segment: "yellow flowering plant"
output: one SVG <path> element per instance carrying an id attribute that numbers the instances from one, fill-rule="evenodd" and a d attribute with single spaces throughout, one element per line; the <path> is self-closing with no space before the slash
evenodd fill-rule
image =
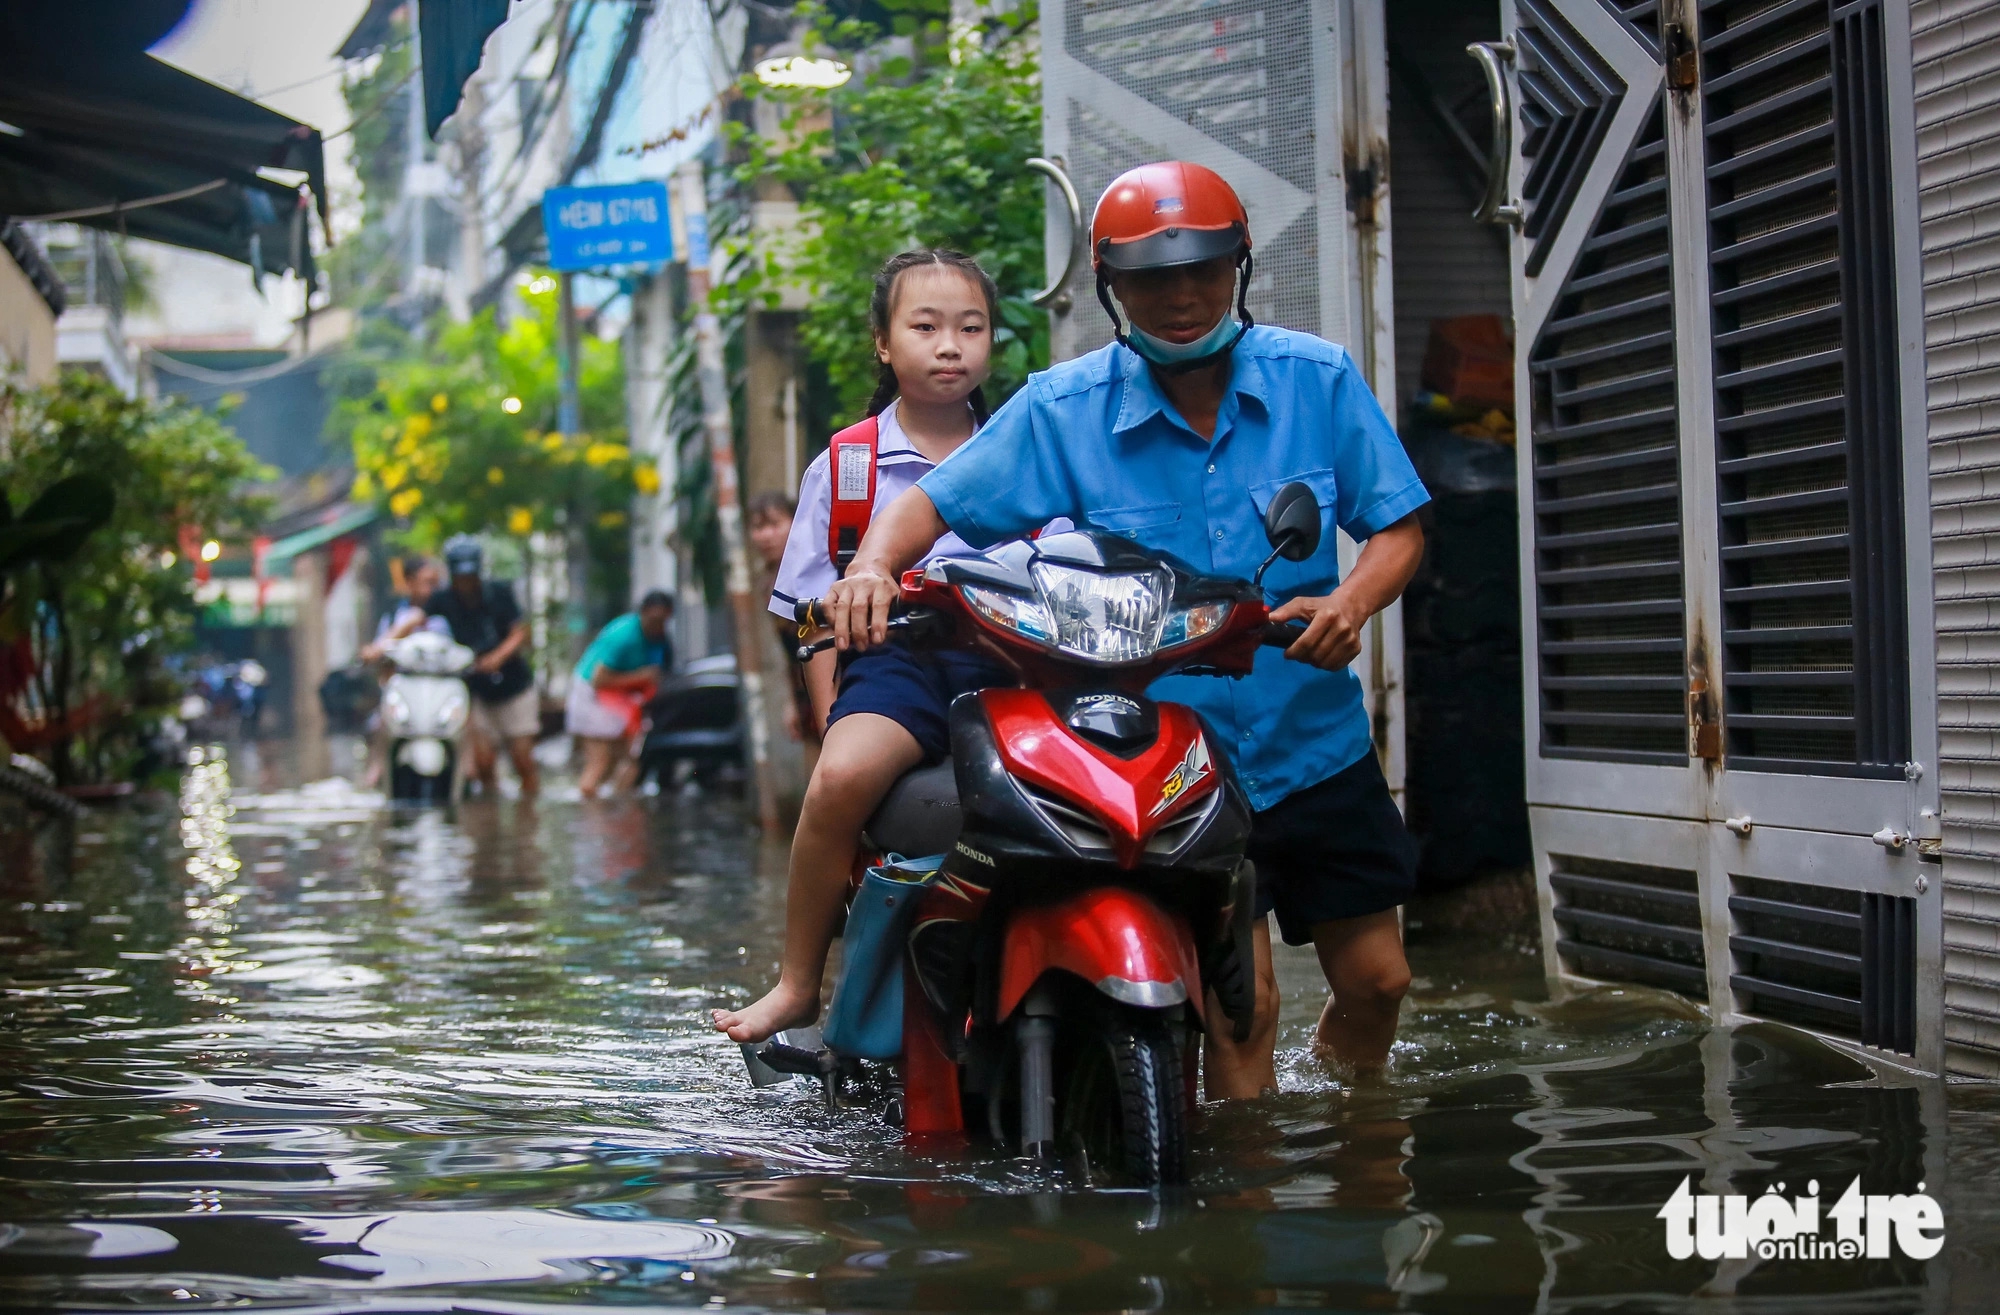
<path id="1" fill-rule="evenodd" d="M 398 537 L 415 547 L 432 548 L 456 532 L 524 534 L 570 526 L 580 527 L 594 564 L 616 571 L 626 554 L 626 515 L 633 492 L 651 496 L 660 489 L 659 473 L 649 464 L 635 464 L 626 440 L 623 363 L 618 344 L 583 334 L 579 365 L 580 431 L 566 436 L 558 428 L 556 295 L 524 289 L 525 312 L 502 324 L 489 308 L 465 323 L 440 325 L 350 381 L 329 422 L 335 437 L 350 446 L 356 473 L 350 496 L 381 505 L 400 522 Z"/>

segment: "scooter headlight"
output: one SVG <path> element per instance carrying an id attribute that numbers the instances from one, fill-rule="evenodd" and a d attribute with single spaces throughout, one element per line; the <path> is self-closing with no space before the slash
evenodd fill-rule
<path id="1" fill-rule="evenodd" d="M 454 732 L 462 726 L 469 709 L 468 695 L 462 684 L 441 694 L 436 707 L 435 722 L 441 732 Z"/>
<path id="2" fill-rule="evenodd" d="M 1102 574 L 1040 561 L 1031 568 L 1046 613 L 1054 625 L 1057 649 L 1097 663 L 1118 664 L 1145 660 L 1160 647 L 1162 629 L 1171 604 L 1172 579 L 1164 570 L 1127 574 Z"/>
<path id="3" fill-rule="evenodd" d="M 384 724 L 392 733 L 407 729 L 413 720 L 413 712 L 404 693 L 392 683 L 384 689 L 381 705 Z"/>

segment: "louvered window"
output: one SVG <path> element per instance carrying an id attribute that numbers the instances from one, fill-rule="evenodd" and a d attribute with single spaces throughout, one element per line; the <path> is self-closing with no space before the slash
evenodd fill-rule
<path id="1" fill-rule="evenodd" d="M 1666 986 L 1705 999 L 1707 986 L 1696 874 L 1690 871 L 1552 853 L 1550 883 L 1556 901 L 1553 913 L 1559 931 L 1557 951 L 1570 970 L 1586 976 Z"/>
<path id="2" fill-rule="evenodd" d="M 1665 154 L 1659 110 L 1638 139 L 1532 352 L 1535 562 L 1539 637 L 1542 751 L 1549 755 L 1627 761 L 1686 762 L 1685 677 L 1680 490 Z"/>
<path id="3" fill-rule="evenodd" d="M 1623 82 L 1546 0 L 1517 0 L 1518 23 L 1515 35 L 1523 133 L 1520 152 L 1527 167 L 1522 187 L 1525 216 L 1524 235 L 1530 240 L 1524 268 L 1529 276 L 1538 274 L 1609 125 L 1625 87 Z"/>
<path id="4" fill-rule="evenodd" d="M 1900 454 L 1880 10 L 1878 4 L 1838 5 L 1829 0 L 1722 0 L 1702 6 L 1700 43 L 1708 178 L 1723 615 L 1722 680 L 1729 763 L 1738 768 L 1891 775 L 1908 756 L 1908 700 L 1902 571 Z"/>
<path id="5" fill-rule="evenodd" d="M 1600 0 L 1604 7 L 1618 17 L 1623 25 L 1657 58 L 1661 52 L 1660 0 Z"/>
<path id="6" fill-rule="evenodd" d="M 1870 1046 L 1912 1054 L 1915 1042 L 1915 899 L 1743 877 L 1735 877 L 1729 904 L 1736 928 L 1728 939 L 1733 960 L 1732 985 L 1745 1012 L 1855 1038 Z"/>

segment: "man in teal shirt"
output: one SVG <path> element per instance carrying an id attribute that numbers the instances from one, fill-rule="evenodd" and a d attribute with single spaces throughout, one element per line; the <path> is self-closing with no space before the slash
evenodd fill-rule
<path id="1" fill-rule="evenodd" d="M 578 787 L 585 798 L 594 795 L 620 759 L 618 788 L 629 788 L 637 767 L 629 752 L 641 709 L 671 665 L 671 642 L 666 633 L 674 606 L 672 596 L 656 589 L 642 599 L 636 611 L 619 616 L 605 625 L 585 651 L 575 669 L 566 706 L 566 728 L 585 754 Z"/>
<path id="2" fill-rule="evenodd" d="M 1332 990 L 1316 1038 L 1335 1060 L 1362 1072 L 1385 1064 L 1409 978 L 1396 910 L 1414 888 L 1415 851 L 1374 756 L 1359 681 L 1349 669 L 1370 618 L 1398 598 L 1421 557 L 1424 536 L 1413 514 L 1429 497 L 1361 374 L 1340 347 L 1302 332 L 1255 326 L 1243 301 L 1251 261 L 1247 214 L 1229 185 L 1205 167 L 1177 162 L 1144 166 L 1115 179 L 1096 208 L 1092 236 L 1100 299 L 1119 329 L 1118 342 L 1034 376 L 970 441 L 876 517 L 852 565 L 824 601 L 839 642 L 859 649 L 881 641 L 900 574 L 947 528 L 977 547 L 1020 536 L 1058 516 L 1133 539 L 1213 574 L 1250 579 L 1269 550 L 1260 525 L 1271 496 L 1292 481 L 1312 488 L 1325 532 L 1313 558 L 1274 566 L 1264 579 L 1275 621 L 1306 620 L 1306 633 L 1282 654 L 1264 649 L 1250 678 L 1169 677 L 1152 693 L 1195 707 L 1230 751 L 1255 812 L 1248 852 L 1258 868 L 1261 912 L 1275 912 L 1287 942 L 1314 944 Z M 1211 1033 L 1205 1070 L 1210 1097 L 1252 1096 L 1273 1085 L 1277 998 L 1267 927 L 1258 918 L 1258 1013 L 1249 1044 Z M 1333 527 L 1364 543 L 1358 561 L 1341 579 Z"/>

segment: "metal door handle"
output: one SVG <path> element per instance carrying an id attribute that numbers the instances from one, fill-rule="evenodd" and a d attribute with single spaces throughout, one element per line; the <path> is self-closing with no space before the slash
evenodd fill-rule
<path id="1" fill-rule="evenodd" d="M 1058 315 L 1067 315 L 1074 303 L 1066 287 L 1077 270 L 1084 249 L 1087 245 L 1079 198 L 1060 158 L 1030 157 L 1025 162 L 1029 169 L 1044 175 L 1058 187 L 1065 203 L 1069 222 L 1069 242 L 1066 260 L 1062 273 L 1050 286 L 1032 297 L 1033 303 Z"/>
<path id="2" fill-rule="evenodd" d="M 1488 83 L 1492 121 L 1492 128 L 1487 165 L 1488 177 L 1486 194 L 1472 216 L 1476 223 L 1504 223 L 1519 229 L 1525 217 L 1519 206 L 1508 199 L 1508 178 L 1513 146 L 1514 117 L 1511 94 L 1501 62 L 1513 63 L 1516 52 L 1512 42 L 1473 42 L 1465 49 L 1480 65 Z"/>

